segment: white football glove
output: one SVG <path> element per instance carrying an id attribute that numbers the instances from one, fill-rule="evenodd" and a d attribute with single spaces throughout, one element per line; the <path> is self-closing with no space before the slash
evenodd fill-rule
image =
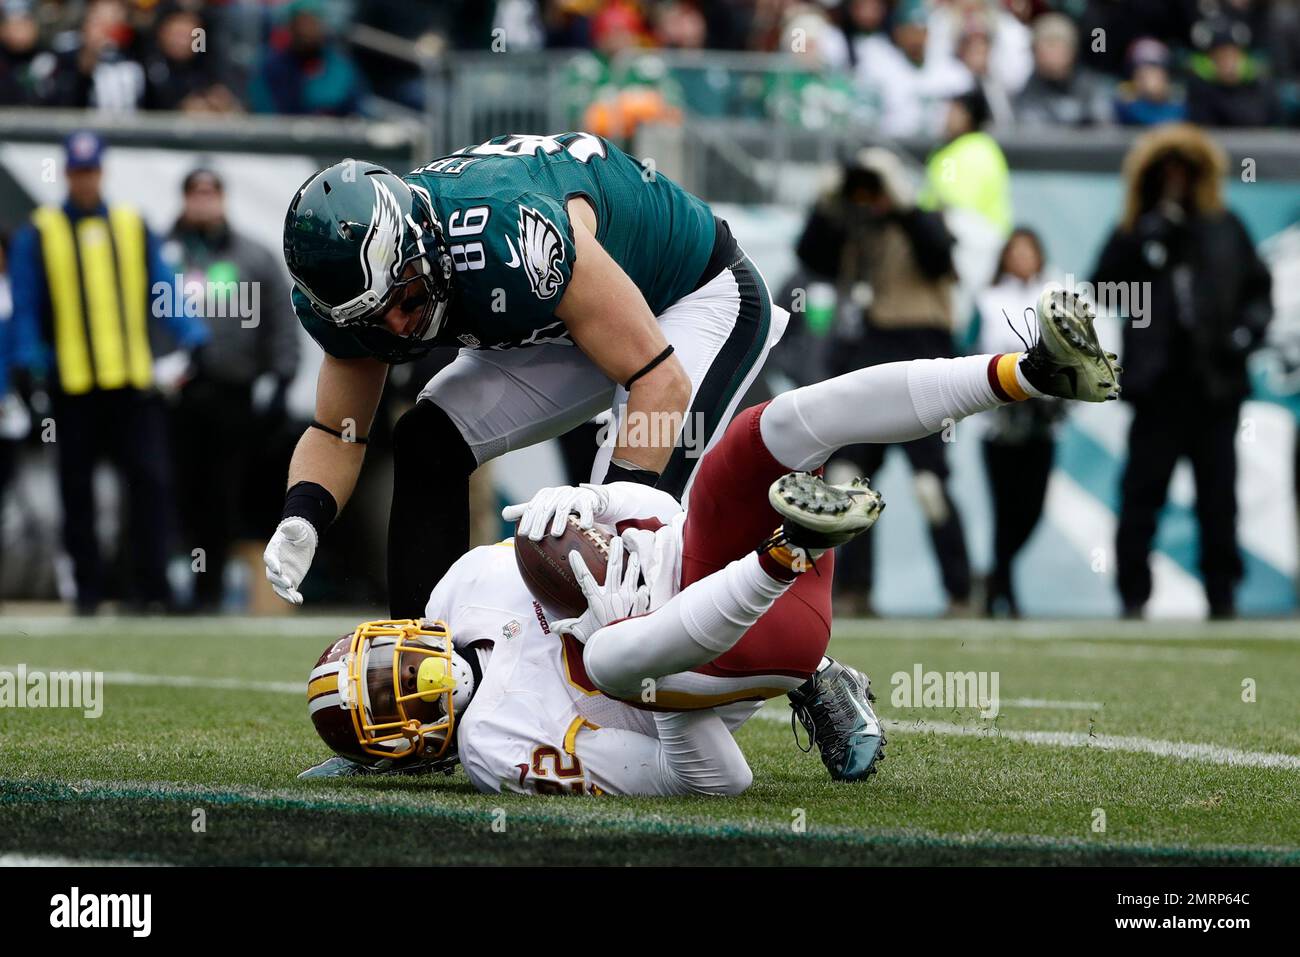
<path id="1" fill-rule="evenodd" d="M 608 503 L 608 497 L 601 487 L 585 484 L 579 487 L 562 486 L 541 489 L 526 503 L 508 505 L 501 512 L 504 521 L 519 523 L 518 533 L 538 542 L 548 533 L 557 538 L 564 533 L 569 515 L 576 512 L 581 528 L 592 528 L 595 515 L 604 511 Z"/>
<path id="2" fill-rule="evenodd" d="M 649 606 L 649 591 L 646 585 L 639 585 L 640 569 L 639 557 L 634 553 L 629 557 L 625 572 L 622 567 L 623 543 L 621 538 L 615 537 L 610 540 L 608 561 L 603 585 L 597 582 L 577 550 L 569 552 L 569 563 L 588 602 L 588 609 L 581 617 L 565 619 L 552 623 L 552 629 L 558 633 L 571 635 L 584 644 L 596 631 L 612 622 L 633 616 L 645 614 Z"/>
<path id="3" fill-rule="evenodd" d="M 266 576 L 278 596 L 294 605 L 302 605 L 303 599 L 298 588 L 311 565 L 318 542 L 317 530 L 305 519 L 297 516 L 286 518 L 280 523 L 265 549 L 263 557 L 266 568 Z"/>

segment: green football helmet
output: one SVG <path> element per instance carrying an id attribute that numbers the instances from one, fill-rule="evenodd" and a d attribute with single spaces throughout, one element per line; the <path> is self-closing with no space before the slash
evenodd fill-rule
<path id="1" fill-rule="evenodd" d="M 352 332 L 376 357 L 391 362 L 408 361 L 428 353 L 445 322 L 451 297 L 453 265 L 429 193 L 376 164 L 348 159 L 316 174 L 300 187 L 289 206 L 284 227 L 284 259 L 297 288 L 325 321 Z M 407 335 L 396 336 L 381 324 L 386 311 L 399 302 L 409 311 L 419 310 L 419 318 Z"/>

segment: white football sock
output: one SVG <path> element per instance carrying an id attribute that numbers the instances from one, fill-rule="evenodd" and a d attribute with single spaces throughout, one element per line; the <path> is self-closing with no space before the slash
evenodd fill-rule
<path id="1" fill-rule="evenodd" d="M 820 466 L 839 448 L 857 443 L 899 443 L 921 438 L 971 414 L 1007 404 L 996 396 L 988 381 L 990 354 L 949 359 L 925 359 L 876 365 L 788 392 L 774 398 L 760 417 L 760 433 L 767 448 L 779 463 L 793 470 L 811 470 Z"/>
<path id="2" fill-rule="evenodd" d="M 693 583 L 651 614 L 616 622 L 597 631 L 586 642 L 583 656 L 587 674 L 600 689 L 616 697 L 634 697 L 642 692 L 642 681 L 690 670 L 711 661 L 728 651 L 792 583 L 773 579 L 760 566 L 757 554 L 752 553 Z"/>

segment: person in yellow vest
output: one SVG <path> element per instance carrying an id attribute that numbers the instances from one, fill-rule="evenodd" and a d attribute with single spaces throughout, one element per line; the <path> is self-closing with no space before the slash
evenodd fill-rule
<path id="1" fill-rule="evenodd" d="M 932 153 L 926 163 L 926 181 L 918 198 L 919 207 L 929 210 L 968 210 L 977 215 L 995 232 L 1000 244 L 1012 230 L 1012 205 L 1010 177 L 1007 161 L 998 143 L 985 129 L 992 119 L 991 109 L 984 93 L 977 87 L 950 100 L 944 128 L 944 144 Z"/>
<path id="2" fill-rule="evenodd" d="M 171 596 L 165 572 L 171 519 L 170 465 L 162 407 L 155 385 L 152 341 L 171 343 L 183 368 L 209 336 L 200 319 L 184 314 L 171 269 L 164 263 L 158 240 L 133 208 L 106 204 L 101 194 L 103 141 L 92 131 L 77 131 L 65 143 L 68 196 L 62 206 L 40 206 L 15 237 L 12 250 L 13 342 L 12 365 L 45 380 L 54 413 L 48 431 L 58 454 L 64 545 L 73 562 L 77 612 L 91 615 L 106 596 L 104 568 L 97 541 L 93 475 L 97 462 L 106 457 L 117 469 L 129 517 L 122 525 L 118 555 L 129 554 L 131 574 L 125 597 L 141 611 L 170 608 Z"/>

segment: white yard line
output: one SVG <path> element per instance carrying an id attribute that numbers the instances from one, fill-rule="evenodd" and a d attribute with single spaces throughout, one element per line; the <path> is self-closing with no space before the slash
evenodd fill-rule
<path id="1" fill-rule="evenodd" d="M 1000 699 L 999 706 L 1006 707 L 1029 708 L 1034 709 L 1096 711 L 1104 708 L 1104 702 L 1061 700 L 1034 698 L 1012 698 L 1010 699 Z"/>
<path id="2" fill-rule="evenodd" d="M 936 721 L 905 721 L 881 719 L 886 731 L 893 733 L 985 738 L 992 741 L 1002 740 L 1051 747 L 1089 747 L 1101 750 L 1155 755 L 1219 765 L 1300 770 L 1300 755 L 1271 752 L 1248 751 L 1212 744 L 1163 740 L 1137 736 L 1091 735 L 1085 732 L 1033 731 L 998 729 Z M 788 715 L 775 708 L 766 708 L 757 712 L 757 716 L 766 720 L 788 722 Z"/>
<path id="3" fill-rule="evenodd" d="M 146 674 L 133 672 L 107 671 L 103 673 L 105 685 L 124 685 L 193 688 L 244 691 L 260 691 L 306 695 L 306 678 L 301 682 L 256 681 L 233 678 Z M 50 667 L 26 665 L 26 674 L 75 671 L 95 671 L 93 668 Z M 18 665 L 0 665 L 0 672 L 15 672 Z"/>
<path id="4" fill-rule="evenodd" d="M 208 678 L 189 676 L 156 675 L 114 671 L 103 673 L 106 684 L 152 686 L 186 687 L 244 691 L 260 691 L 299 694 L 305 696 L 306 690 L 306 680 L 299 682 L 254 681 L 230 678 Z"/>

